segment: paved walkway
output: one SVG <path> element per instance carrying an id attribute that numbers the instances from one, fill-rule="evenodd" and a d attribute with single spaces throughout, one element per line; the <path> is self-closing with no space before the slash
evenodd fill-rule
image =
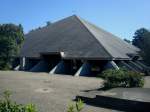
<path id="1" fill-rule="evenodd" d="M 98 78 L 86 77 L 76 77 L 65 75 L 52 75 L 44 73 L 37 73 L 25 72 L 5 71 L 0 71 L 0 94 L 7 89 L 12 91 L 13 92 L 12 99 L 13 99 L 19 103 L 33 103 L 37 106 L 39 111 L 42 112 L 66 112 L 67 105 L 72 102 L 75 97 L 79 95 L 83 95 L 91 97 L 95 97 L 96 94 L 100 94 L 100 92 L 96 90 L 102 86 L 102 79 Z M 112 110 L 104 108 L 85 105 L 83 112 L 116 112 L 116 110 Z M 146 76 L 148 77 L 145 77 L 145 83 L 144 88 L 150 88 L 150 76 Z"/>
<path id="2" fill-rule="evenodd" d="M 145 76 L 145 81 L 144 88 L 150 88 L 150 76 Z"/>
<path id="3" fill-rule="evenodd" d="M 103 81 L 99 78 L 85 77 L 75 77 L 64 75 L 51 75 L 44 73 L 36 73 L 24 72 L 4 71 L 6 72 L 0 71 L 0 94 L 7 89 L 11 90 L 13 92 L 12 99 L 13 99 L 19 103 L 32 103 L 36 104 L 40 112 L 66 112 L 67 105 L 78 95 L 81 94 L 84 90 L 93 89 L 99 88 L 102 84 Z M 86 105 L 83 111 L 84 112 L 112 112 L 112 110 Z"/>

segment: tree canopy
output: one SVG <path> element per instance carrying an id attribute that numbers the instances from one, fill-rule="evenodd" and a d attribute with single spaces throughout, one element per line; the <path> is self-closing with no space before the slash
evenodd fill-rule
<path id="1" fill-rule="evenodd" d="M 48 26 L 52 24 L 50 21 L 47 21 L 46 24 L 46 26 Z"/>
<path id="2" fill-rule="evenodd" d="M 135 31 L 137 32 L 135 32 L 133 37 L 132 44 L 138 47 L 138 48 L 142 48 L 142 45 L 144 41 L 145 34 L 149 32 L 146 28 L 141 28 L 137 30 Z"/>
<path id="3" fill-rule="evenodd" d="M 0 69 L 7 69 L 11 67 L 11 63 L 13 59 L 13 57 L 17 56 L 19 52 L 19 50 L 21 46 L 24 39 L 24 35 L 22 26 L 21 25 L 7 24 L 0 24 Z"/>
<path id="4" fill-rule="evenodd" d="M 133 37 L 133 43 L 132 41 L 133 45 L 134 45 L 140 48 L 141 50 L 141 52 L 140 53 L 143 58 L 148 65 L 150 65 L 150 31 L 144 28 L 140 28 L 142 29 L 138 29 L 135 33 Z"/>

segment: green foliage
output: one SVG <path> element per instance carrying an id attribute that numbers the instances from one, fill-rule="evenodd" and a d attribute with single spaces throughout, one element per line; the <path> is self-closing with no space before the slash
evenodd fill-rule
<path id="1" fill-rule="evenodd" d="M 17 25 L 11 24 L 3 24 L 1 25 L 0 23 L 0 70 L 4 70 L 12 68 L 11 67 L 11 62 L 12 62 L 14 57 L 18 55 L 19 51 L 20 48 L 24 39 L 23 29 L 21 25 L 15 26 Z"/>
<path id="2" fill-rule="evenodd" d="M 10 67 L 9 62 L 11 61 L 11 57 L 12 57 L 15 51 L 13 51 L 16 50 L 14 46 L 14 43 L 12 39 L 11 38 L 3 37 L 0 36 L 0 69 L 4 69 L 3 70 L 11 68 Z M 11 49 L 15 49 L 14 50 L 13 50 Z"/>
<path id="3" fill-rule="evenodd" d="M 137 30 L 136 31 L 133 37 L 132 44 L 140 48 L 142 48 L 142 45 L 144 40 L 145 34 L 149 32 L 148 30 L 144 28 L 141 28 Z"/>
<path id="4" fill-rule="evenodd" d="M 50 23 L 52 22 L 48 21 L 46 22 L 46 26 L 48 26 L 52 24 Z"/>
<path id="5" fill-rule="evenodd" d="M 69 106 L 67 110 L 67 112 L 82 112 L 80 111 L 84 108 L 84 104 L 82 100 L 80 99 L 79 98 L 75 105 L 71 104 Z"/>
<path id="6" fill-rule="evenodd" d="M 73 104 L 70 104 L 68 107 L 67 112 L 75 112 L 75 109 L 73 108 L 75 108 Z"/>
<path id="7" fill-rule="evenodd" d="M 133 45 L 134 45 L 140 48 L 141 50 L 141 52 L 140 53 L 143 58 L 146 64 L 147 63 L 149 65 L 150 65 L 150 61 L 149 56 L 150 58 L 150 51 L 149 53 L 150 49 L 150 31 L 144 28 L 140 28 L 142 29 L 138 29 L 135 33 L 133 37 L 133 42 L 132 40 Z"/>
<path id="8" fill-rule="evenodd" d="M 104 87 L 107 88 L 122 87 L 142 87 L 144 84 L 143 74 L 136 72 L 130 71 L 123 69 L 116 70 L 112 69 L 107 69 L 109 70 L 105 70 L 102 74 L 101 77 L 105 79 L 106 80 L 104 84 Z"/>
<path id="9" fill-rule="evenodd" d="M 26 112 L 37 112 L 37 110 L 34 104 L 27 104 L 25 108 Z"/>
<path id="10" fill-rule="evenodd" d="M 125 75 L 127 76 L 126 79 L 127 77 L 126 81 L 128 85 L 128 87 L 143 87 L 144 85 L 144 81 L 143 74 L 136 72 L 130 71 L 126 71 Z"/>
<path id="11" fill-rule="evenodd" d="M 149 53 L 150 49 L 150 32 L 148 33 L 146 33 L 144 34 L 143 43 L 140 44 L 142 44 L 141 47 L 142 45 L 141 51 L 141 55 L 147 64 L 150 65 L 150 57 L 149 59 L 150 55 L 150 51 Z"/>
<path id="12" fill-rule="evenodd" d="M 37 110 L 35 106 L 36 105 L 30 104 L 24 105 L 20 104 L 16 104 L 18 103 L 12 101 L 10 98 L 11 92 L 7 90 L 7 91 L 4 92 L 4 96 L 3 94 L 4 99 L 1 99 L 0 102 L 0 112 L 37 112 Z"/>

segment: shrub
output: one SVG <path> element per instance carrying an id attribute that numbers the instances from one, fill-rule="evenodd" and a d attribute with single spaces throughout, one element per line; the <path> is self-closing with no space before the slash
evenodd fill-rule
<path id="1" fill-rule="evenodd" d="M 31 104 L 24 105 L 20 104 L 16 104 L 18 103 L 12 101 L 10 98 L 11 92 L 10 91 L 6 91 L 2 94 L 5 94 L 3 95 L 4 99 L 1 99 L 0 102 L 0 112 L 37 112 L 35 105 Z"/>
<path id="2" fill-rule="evenodd" d="M 79 98 L 75 105 L 71 104 L 68 106 L 67 112 L 82 112 L 80 111 L 84 108 L 84 104 L 82 100 L 80 99 Z"/>
<path id="3" fill-rule="evenodd" d="M 128 76 L 126 80 L 126 83 L 127 81 L 129 85 L 127 86 L 132 87 L 143 87 L 144 85 L 144 81 L 143 74 L 141 73 L 130 71 L 125 72 L 125 75 Z"/>
<path id="4" fill-rule="evenodd" d="M 104 87 L 107 88 L 122 87 L 142 87 L 144 84 L 143 74 L 138 72 L 130 71 L 123 69 L 116 70 L 114 69 L 107 69 L 109 70 L 105 70 L 102 74 L 101 77 L 105 79 Z"/>

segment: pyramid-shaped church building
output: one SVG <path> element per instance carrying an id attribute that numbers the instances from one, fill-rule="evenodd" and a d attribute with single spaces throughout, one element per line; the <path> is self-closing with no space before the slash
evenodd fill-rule
<path id="1" fill-rule="evenodd" d="M 20 56 L 20 70 L 25 70 L 33 72 L 46 72 L 60 74 L 71 74 L 76 76 L 83 75 L 93 75 L 98 74 L 104 70 L 110 68 L 118 69 L 121 67 L 125 67 L 128 69 L 135 71 L 143 72 L 145 65 L 141 63 L 141 59 L 138 54 L 140 50 L 136 47 L 128 43 L 108 32 L 100 28 L 81 18 L 75 15 L 73 15 L 44 27 L 32 31 L 25 35 L 25 41 L 21 49 Z"/>

